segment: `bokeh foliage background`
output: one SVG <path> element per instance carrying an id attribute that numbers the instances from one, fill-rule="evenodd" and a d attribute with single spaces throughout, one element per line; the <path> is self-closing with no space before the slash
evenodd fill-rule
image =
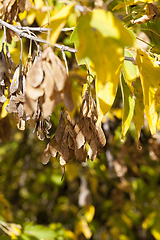
<path id="1" fill-rule="evenodd" d="M 85 163 L 80 164 L 74 160 L 67 163 L 64 177 L 61 181 L 62 172 L 58 159 L 51 158 L 50 162 L 44 166 L 40 160 L 40 154 L 46 145 L 47 141 L 39 141 L 36 135 L 31 127 L 26 127 L 25 131 L 21 131 L 17 130 L 16 125 L 11 114 L 1 113 L 0 128 L 0 136 L 1 140 L 0 147 L 0 213 L 1 227 L 3 222 L 6 222 L 9 236 L 0 231 L 0 239 L 4 240 L 9 239 L 33 240 L 40 239 L 55 239 L 59 240 L 68 239 L 76 239 L 81 240 L 85 239 L 120 240 L 143 240 L 160 239 L 160 154 L 159 150 L 160 144 L 160 136 L 158 132 L 156 137 L 152 138 L 146 120 L 141 133 L 140 140 L 141 150 L 137 149 L 136 136 L 136 130 L 132 122 L 127 136 L 121 143 L 122 95 L 119 87 L 113 108 L 103 122 L 103 128 L 107 139 L 107 143 L 102 154 L 93 162 L 89 160 Z M 82 85 L 86 82 L 87 70 L 83 67 L 78 67 L 74 54 L 67 52 L 67 56 L 72 84 L 75 107 L 75 117 L 81 103 Z M 38 7 L 20 15 L 22 22 L 31 26 L 43 26 L 48 20 L 48 9 L 45 1 L 35 0 L 34 4 Z M 52 137 L 54 133 L 58 124 L 60 112 L 63 106 L 59 105 L 55 110 L 51 118 L 53 125 L 50 131 Z M 9 47 L 14 61 L 18 63 L 20 52 L 19 42 L 12 41 L 12 43 Z M 68 27 L 74 27 L 80 14 L 76 8 L 69 16 L 66 25 Z M 71 33 L 66 33 L 62 32 L 58 38 L 57 42 L 73 47 L 70 38 Z M 64 5 L 58 1 L 53 1 L 49 0 L 47 4 L 53 8 L 52 13 L 53 15 Z M 95 7 L 98 1 L 86 1 L 79 1 L 79 5 L 91 8 Z M 108 10 L 112 10 L 120 1 L 103 1 L 104 6 L 107 6 Z M 27 57 L 29 44 L 28 40 L 24 39 L 24 51 L 23 55 L 24 59 Z M 114 13 L 120 18 L 123 18 L 126 10 L 122 9 Z M 143 27 L 147 33 L 147 24 L 143 26 L 139 27 L 135 27 L 135 32 L 141 32 Z M 136 11 L 142 11 L 145 6 L 133 5 Z M 129 21 L 133 16 L 129 15 L 125 18 L 125 24 L 129 26 Z M 61 52 L 56 49 L 56 52 L 62 59 Z M 1 43 L 3 36 L 3 32 L 1 32 Z M 52 32 L 53 38 L 57 38 Z M 142 1 L 144 5 L 146 1 Z"/>

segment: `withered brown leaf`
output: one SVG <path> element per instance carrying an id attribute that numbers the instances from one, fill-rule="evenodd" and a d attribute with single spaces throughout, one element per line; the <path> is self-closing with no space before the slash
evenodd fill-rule
<path id="1" fill-rule="evenodd" d="M 19 0 L 19 8 L 21 12 L 24 12 L 25 10 L 29 11 L 31 9 L 32 5 L 30 0 Z"/>
<path id="2" fill-rule="evenodd" d="M 159 16 L 160 18 L 160 12 L 156 5 L 153 3 L 148 3 L 146 7 L 145 6 L 146 13 L 145 15 L 135 20 L 131 20 L 132 25 L 133 24 L 137 23 L 138 24 L 146 23 L 152 19 L 154 22 Z"/>
<path id="3" fill-rule="evenodd" d="M 50 147 L 48 143 L 45 149 L 44 149 L 41 155 L 41 160 L 44 165 L 48 163 L 51 156 L 51 154 L 49 148 Z"/>

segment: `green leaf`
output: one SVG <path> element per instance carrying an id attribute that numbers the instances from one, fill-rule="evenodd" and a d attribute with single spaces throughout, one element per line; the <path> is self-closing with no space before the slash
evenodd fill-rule
<path id="1" fill-rule="evenodd" d="M 105 114 L 109 111 L 114 101 L 119 81 L 120 72 L 121 70 L 124 58 L 124 46 L 136 46 L 136 41 L 131 32 L 127 30 L 117 18 L 113 16 L 112 12 L 96 9 L 92 12 L 90 12 L 85 15 L 81 17 L 71 37 L 71 39 L 75 44 L 78 51 L 76 55 L 77 60 L 79 64 L 85 64 L 89 62 L 93 70 L 96 74 L 97 78 L 96 89 L 99 102 L 99 114 L 100 112 L 99 120 L 101 120 Z"/>
<path id="2" fill-rule="evenodd" d="M 36 240 L 39 239 L 30 235 L 25 234 L 21 234 L 18 239 L 19 240 Z"/>
<path id="3" fill-rule="evenodd" d="M 155 95 L 156 91 L 160 85 L 160 68 L 154 59 L 152 58 L 146 53 L 139 49 L 137 52 L 137 56 L 136 61 L 139 69 L 142 87 L 143 92 L 144 100 L 145 111 L 149 125 L 150 130 L 152 134 L 155 134 L 156 132 L 156 126 L 158 115 L 155 108 Z"/>
<path id="4" fill-rule="evenodd" d="M 133 118 L 134 108 L 135 104 L 135 100 L 128 86 L 124 80 L 122 75 L 121 77 L 121 86 L 122 92 L 123 104 L 123 108 L 122 125 L 122 132 L 121 141 L 123 141 L 126 134 L 130 126 L 132 118 Z"/>
<path id="5" fill-rule="evenodd" d="M 24 232 L 23 230 L 24 234 L 26 234 L 28 237 L 29 235 L 37 238 L 38 239 L 51 239 L 56 237 L 56 235 L 54 231 L 49 228 L 42 225 L 32 225 L 35 223 L 29 222 L 27 223 L 25 223 L 24 228 Z"/>

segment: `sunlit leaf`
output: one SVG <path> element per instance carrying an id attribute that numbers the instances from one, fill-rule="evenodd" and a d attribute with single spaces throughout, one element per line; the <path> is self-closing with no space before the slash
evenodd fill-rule
<path id="1" fill-rule="evenodd" d="M 133 117 L 135 102 L 135 100 L 129 88 L 125 82 L 122 76 L 121 79 L 121 85 L 123 101 L 123 108 L 122 125 L 122 135 L 121 140 L 123 141 L 126 134 L 128 130 L 131 123 L 131 121 Z"/>
<path id="2" fill-rule="evenodd" d="M 124 61 L 122 69 L 122 72 L 124 79 L 128 86 L 131 92 L 134 93 L 134 85 L 136 81 L 136 80 L 139 76 L 139 72 L 138 67 L 131 62 L 126 60 L 127 61 Z M 133 57 L 133 56 L 129 50 L 125 50 L 125 57 Z"/>
<path id="3" fill-rule="evenodd" d="M 143 97 L 142 88 L 139 79 L 139 71 L 138 67 L 131 62 L 126 60 L 123 65 L 122 70 L 122 72 L 124 79 L 128 86 L 132 94 L 132 98 L 134 95 L 135 100 L 135 104 L 133 118 L 135 124 L 137 136 L 137 147 L 139 144 L 139 140 L 142 124 L 143 126 L 144 120 L 144 114 Z M 125 50 L 125 56 L 128 57 L 133 57 L 131 52 L 129 50 Z"/>
<path id="4" fill-rule="evenodd" d="M 146 229 L 150 228 L 153 224 L 155 220 L 156 212 L 151 212 L 153 213 L 150 213 L 144 221 L 143 220 L 142 226 L 145 230 Z"/>
<path id="5" fill-rule="evenodd" d="M 74 4 L 70 4 L 68 5 L 67 5 L 63 7 L 53 16 L 51 16 L 50 22 L 51 22 L 49 26 L 52 29 L 50 35 L 50 41 L 53 45 L 55 43 L 60 33 L 62 28 L 63 28 L 67 21 L 67 18 L 71 12 L 74 6 Z"/>
<path id="6" fill-rule="evenodd" d="M 56 236 L 55 232 L 47 227 L 40 225 L 34 225 L 33 223 L 29 222 L 27 223 L 25 223 L 24 228 L 24 232 L 23 230 L 24 234 L 25 234 L 35 237 L 38 239 L 42 239 L 42 238 L 44 239 L 55 238 Z"/>
<path id="7" fill-rule="evenodd" d="M 77 236 L 81 234 L 82 233 L 83 233 L 86 239 L 90 239 L 92 235 L 91 229 L 89 227 L 85 219 L 83 218 L 76 224 L 75 229 L 75 235 Z"/>
<path id="8" fill-rule="evenodd" d="M 75 45 L 78 51 L 76 55 L 79 64 L 85 64 L 91 61 L 91 66 L 93 70 L 97 76 L 97 81 L 96 86 L 97 90 L 97 94 L 99 101 L 99 114 L 100 112 L 99 120 L 101 120 L 111 107 L 115 98 L 118 82 L 119 84 L 119 77 L 123 62 L 124 58 L 124 46 L 128 46 L 135 45 L 135 39 L 129 31 L 125 29 L 119 20 L 113 16 L 111 12 L 106 12 L 103 10 L 98 9 L 88 13 L 86 15 L 81 17 L 72 35 L 71 40 L 75 42 Z"/>
<path id="9" fill-rule="evenodd" d="M 95 212 L 95 207 L 92 205 L 86 205 L 84 208 L 84 214 L 87 221 L 87 222 L 91 222 L 94 216 Z"/>
<path id="10" fill-rule="evenodd" d="M 136 61 L 140 72 L 140 76 L 142 85 L 144 100 L 145 111 L 151 132 L 153 134 L 157 133 L 156 132 L 156 125 L 158 116 L 156 111 L 155 108 L 155 95 L 156 91 L 160 84 L 160 79 L 159 81 L 160 73 L 160 68 L 159 66 L 153 58 L 152 58 L 146 53 L 141 50 L 138 50 L 137 52 L 137 56 Z"/>

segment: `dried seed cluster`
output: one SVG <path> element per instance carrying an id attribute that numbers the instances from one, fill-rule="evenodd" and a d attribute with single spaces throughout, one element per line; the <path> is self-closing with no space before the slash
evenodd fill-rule
<path id="1" fill-rule="evenodd" d="M 68 112 L 66 111 L 61 115 L 60 119 L 59 124 L 56 131 L 54 136 L 51 141 L 46 147 L 42 153 L 41 159 L 44 164 L 47 164 L 51 156 L 55 157 L 60 153 L 60 165 L 64 165 L 75 156 L 79 162 L 86 162 L 88 156 L 92 161 L 96 158 L 97 154 L 101 154 L 102 150 L 106 143 L 106 139 L 102 129 L 100 125 L 96 125 L 97 121 L 97 110 L 93 99 L 89 95 L 87 90 L 84 95 L 81 107 L 79 120 L 74 127 L 72 123 Z M 87 144 L 90 146 L 87 152 Z"/>
<path id="2" fill-rule="evenodd" d="M 63 101 L 67 108 L 71 111 L 73 110 L 73 103 L 71 95 L 71 83 L 69 78 L 66 72 L 66 70 L 60 59 L 54 54 L 53 50 L 49 46 L 36 61 L 31 68 L 28 74 L 26 84 L 26 97 L 25 110 L 27 114 L 31 116 L 36 111 L 37 105 L 37 100 L 42 112 L 44 118 L 50 116 L 54 109 L 56 105 Z"/>
<path id="3" fill-rule="evenodd" d="M 18 15 L 20 12 L 24 12 L 24 10 L 30 11 L 32 5 L 30 0 L 18 0 L 20 1 L 14 0 L 0 0 L 0 18 L 3 20 L 8 22 L 9 23 L 13 23 L 11 22 L 16 21 L 20 26 L 20 21 Z M 11 43 L 12 39 L 12 37 L 15 37 L 15 39 L 19 40 L 19 37 L 12 31 L 8 29 L 6 30 L 7 34 L 7 42 L 10 43 Z"/>
<path id="4" fill-rule="evenodd" d="M 49 137 L 49 130 L 52 125 L 50 121 L 50 117 L 56 105 L 63 101 L 69 110 L 73 111 L 73 101 L 71 95 L 71 82 L 67 74 L 64 66 L 60 59 L 55 55 L 53 51 L 50 47 L 45 49 L 41 55 L 35 57 L 33 66 L 32 63 L 32 58 L 30 59 L 22 66 L 23 64 L 15 65 L 6 46 L 6 57 L 3 50 L 0 53 L 0 64 L 1 62 L 0 71 L 0 108 L 9 98 L 9 103 L 6 107 L 7 113 L 14 113 L 14 117 L 17 124 L 17 126 L 20 130 L 24 130 L 26 123 L 36 128 L 38 138 L 43 141 L 45 137 Z"/>

